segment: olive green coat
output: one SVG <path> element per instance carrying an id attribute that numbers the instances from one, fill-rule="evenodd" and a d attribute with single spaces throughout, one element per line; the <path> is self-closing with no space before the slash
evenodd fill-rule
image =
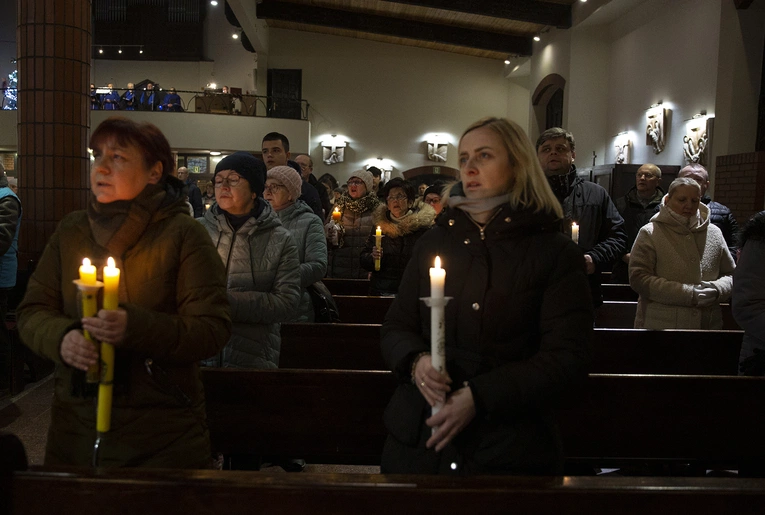
<path id="1" fill-rule="evenodd" d="M 91 205 L 88 211 L 74 212 L 66 216 L 48 242 L 17 312 L 21 338 L 33 351 L 56 362 L 54 397 L 45 464 L 89 465 L 96 435 L 93 391 L 84 383 L 84 373 L 65 364 L 59 354 L 60 343 L 67 332 L 80 326 L 78 292 L 74 283 L 83 257 L 89 257 L 97 268 L 100 280 L 107 257 L 114 257 L 120 270 L 120 307 L 128 312 L 126 338 L 117 348 L 111 430 L 102 441 L 100 454 L 102 466 L 201 468 L 210 464 L 210 448 L 198 362 L 220 351 L 230 335 L 230 320 L 223 266 L 205 230 L 189 216 L 177 181 L 171 178 L 167 186 L 148 186 L 134 201 Z"/>

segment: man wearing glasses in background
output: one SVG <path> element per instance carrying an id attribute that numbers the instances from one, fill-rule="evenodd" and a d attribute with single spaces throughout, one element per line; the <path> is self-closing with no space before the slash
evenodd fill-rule
<path id="1" fill-rule="evenodd" d="M 628 191 L 626 195 L 616 200 L 615 205 L 624 220 L 627 239 L 626 252 L 614 264 L 611 279 L 611 283 L 622 284 L 629 284 L 628 272 L 631 249 L 640 229 L 649 222 L 653 215 L 657 213 L 665 192 L 660 188 L 661 174 L 659 167 L 653 164 L 648 163 L 640 166 L 636 173 L 636 185 Z"/>

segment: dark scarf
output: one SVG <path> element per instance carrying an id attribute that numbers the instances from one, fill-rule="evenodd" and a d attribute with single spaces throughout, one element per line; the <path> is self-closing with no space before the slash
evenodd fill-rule
<path id="1" fill-rule="evenodd" d="M 572 165 L 570 172 L 566 174 L 547 176 L 547 179 L 555 195 L 561 202 L 570 195 L 574 183 L 576 179 L 576 168 Z"/>

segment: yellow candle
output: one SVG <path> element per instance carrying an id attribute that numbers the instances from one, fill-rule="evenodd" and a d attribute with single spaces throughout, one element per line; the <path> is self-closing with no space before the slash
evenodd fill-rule
<path id="1" fill-rule="evenodd" d="M 376 245 L 377 249 L 381 249 L 381 240 L 382 236 L 381 227 L 377 226 L 375 234 L 376 241 Z M 379 271 L 380 269 L 380 258 L 376 258 L 375 261 L 375 271 Z"/>
<path id="2" fill-rule="evenodd" d="M 335 207 L 333 212 L 332 215 L 332 220 L 334 221 L 338 221 L 341 219 L 342 215 L 338 207 Z"/>
<path id="3" fill-rule="evenodd" d="M 97 280 L 96 277 L 96 268 L 91 262 L 89 258 L 84 258 L 82 264 L 79 269 L 80 280 L 87 285 L 95 285 Z"/>
<path id="4" fill-rule="evenodd" d="M 101 346 L 101 380 L 99 386 L 96 429 L 100 433 L 108 432 L 110 427 L 113 391 L 114 361 L 114 345 L 102 341 Z M 109 310 L 117 309 L 119 304 L 119 289 L 120 269 L 116 267 L 114 259 L 110 256 L 103 270 L 104 288 L 103 308 Z"/>
<path id="5" fill-rule="evenodd" d="M 572 239 L 574 243 L 578 244 L 579 236 L 579 228 L 578 224 L 574 222 L 573 224 L 572 222 Z"/>
<path id="6" fill-rule="evenodd" d="M 82 285 L 81 289 L 82 317 L 92 317 L 96 315 L 98 309 L 97 300 L 97 288 L 95 288 L 97 282 L 96 273 L 96 267 L 92 265 L 90 259 L 86 257 L 83 259 L 82 264 L 79 268 L 79 275 Z M 86 377 L 86 381 L 90 383 L 95 383 L 99 381 L 99 366 L 97 362 L 87 370 Z M 84 330 L 84 337 L 89 341 L 96 345 L 94 340 L 88 332 Z"/>
<path id="7" fill-rule="evenodd" d="M 120 269 L 115 266 L 115 260 L 110 256 L 107 261 L 107 266 L 104 267 L 103 272 L 104 289 L 103 306 L 104 309 L 111 310 L 117 309 L 119 302 L 119 289 Z"/>

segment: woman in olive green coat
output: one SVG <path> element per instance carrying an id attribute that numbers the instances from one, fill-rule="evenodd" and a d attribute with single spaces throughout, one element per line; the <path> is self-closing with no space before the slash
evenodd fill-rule
<path id="1" fill-rule="evenodd" d="M 102 122 L 89 141 L 94 155 L 90 176 L 92 197 L 87 210 L 67 214 L 49 240 L 17 312 L 21 338 L 33 351 L 56 362 L 55 389 L 45 460 L 46 465 L 90 465 L 96 433 L 93 385 L 86 383 L 85 371 L 99 359 L 95 347 L 83 337 L 83 328 L 98 340 L 113 344 L 116 349 L 113 405 L 110 431 L 103 437 L 99 453 L 101 466 L 204 468 L 210 465 L 210 444 L 206 422 L 203 390 L 197 362 L 218 352 L 225 345 L 231 331 L 223 265 L 203 228 L 187 214 L 182 183 L 170 175 L 175 167 L 167 140 L 154 125 L 114 117 Z M 77 288 L 73 283 L 83 258 L 91 258 L 99 273 L 110 255 L 121 270 L 118 310 L 100 310 L 95 317 L 81 318 Z"/>

